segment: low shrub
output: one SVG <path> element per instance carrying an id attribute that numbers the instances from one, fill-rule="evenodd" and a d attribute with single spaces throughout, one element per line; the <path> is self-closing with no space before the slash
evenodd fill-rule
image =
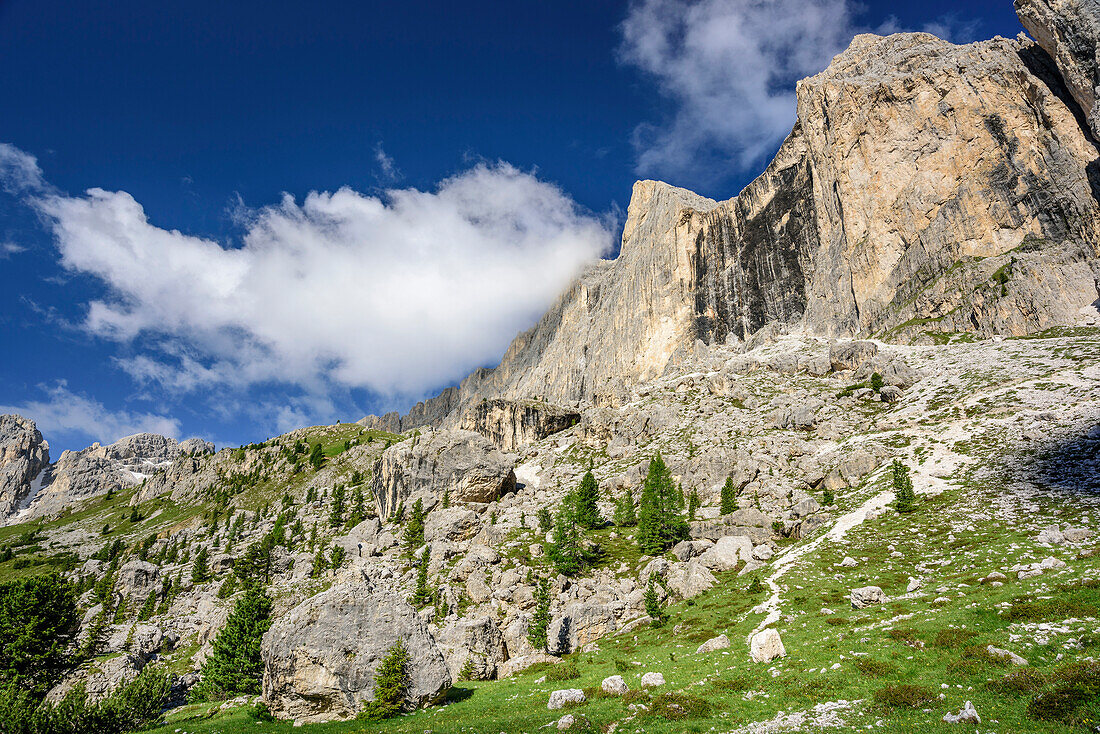
<path id="1" fill-rule="evenodd" d="M 945 628 L 937 631 L 933 639 L 933 645 L 940 648 L 953 649 L 958 649 L 968 644 L 973 638 L 977 636 L 977 632 L 968 629 L 950 628 Z"/>
<path id="2" fill-rule="evenodd" d="M 899 669 L 897 665 L 889 662 L 877 660 L 871 658 L 861 657 L 854 660 L 854 665 L 863 675 L 873 677 L 885 677 L 897 673 Z"/>
<path id="3" fill-rule="evenodd" d="M 675 692 L 661 694 L 653 698 L 648 711 L 650 715 L 670 720 L 678 720 L 708 715 L 711 709 L 710 704 L 704 699 L 697 696 Z"/>
<path id="4" fill-rule="evenodd" d="M 1034 693 L 1042 690 L 1046 683 L 1046 677 L 1040 673 L 1030 668 L 1025 668 L 1008 673 L 1000 678 L 987 682 L 987 687 L 1002 694 L 1015 694 Z"/>
<path id="5" fill-rule="evenodd" d="M 574 660 L 570 660 L 546 669 L 546 680 L 555 682 L 576 679 L 581 676 Z"/>
<path id="6" fill-rule="evenodd" d="M 887 686 L 874 692 L 874 698 L 877 703 L 890 707 L 916 709 L 924 707 L 934 700 L 934 694 L 931 689 L 920 685 L 904 684 L 896 684 Z"/>

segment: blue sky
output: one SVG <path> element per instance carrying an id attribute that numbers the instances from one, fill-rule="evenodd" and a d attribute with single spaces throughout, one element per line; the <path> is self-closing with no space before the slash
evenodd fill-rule
<path id="1" fill-rule="evenodd" d="M 820 70 L 859 31 L 928 30 L 961 42 L 1020 32 L 1009 0 L 910 4 L 832 0 L 640 0 L 636 2 L 140 2 L 84 3 L 49 0 L 0 0 L 0 387 L 0 412 L 18 411 L 38 421 L 55 454 L 140 430 L 202 436 L 226 445 L 261 439 L 291 428 L 406 407 L 482 365 L 494 365 L 515 332 L 530 325 L 588 259 L 613 255 L 633 180 L 657 177 L 719 199 L 732 196 L 761 169 L 794 121 L 793 80 Z"/>

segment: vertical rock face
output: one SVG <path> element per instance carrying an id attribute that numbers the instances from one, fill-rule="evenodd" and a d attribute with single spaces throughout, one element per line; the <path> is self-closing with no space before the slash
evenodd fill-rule
<path id="1" fill-rule="evenodd" d="M 497 398 L 490 400 L 483 400 L 467 410 L 460 424 L 460 428 L 478 433 L 487 438 L 503 451 L 512 451 L 575 425 L 580 419 L 580 414 L 575 411 L 532 400 L 509 400 Z"/>
<path id="2" fill-rule="evenodd" d="M 439 424 L 455 425 L 484 398 L 537 399 L 572 406 L 616 387 L 652 380 L 699 340 L 710 343 L 749 336 L 774 323 L 828 336 L 867 336 L 900 341 L 931 340 L 928 332 L 1021 335 L 1077 321 L 1100 297 L 1100 155 L 1053 63 L 1036 43 L 999 38 L 960 47 L 924 33 L 857 36 L 826 70 L 797 85 L 797 123 L 768 168 L 736 197 L 720 203 L 653 180 L 635 183 L 618 259 L 595 264 L 567 290 L 532 329 L 517 336 L 496 369 L 473 372 L 455 389 L 417 406 L 416 419 L 440 415 Z M 1087 40 L 1090 14 L 1082 9 L 1070 22 Z"/>
<path id="3" fill-rule="evenodd" d="M 0 518 L 15 512 L 29 497 L 34 482 L 49 463 L 48 445 L 43 439 L 34 422 L 17 415 L 1 415 L 0 420 Z"/>
<path id="4" fill-rule="evenodd" d="M 1036 41 L 1055 61 L 1069 90 L 1086 115 L 1093 134 L 1100 140 L 1100 110 L 1097 106 L 1098 91 L 1098 57 L 1100 53 L 1100 6 L 1093 0 L 1015 0 L 1014 6 L 1021 22 Z"/>
<path id="5" fill-rule="evenodd" d="M 419 498 L 426 509 L 433 507 L 445 491 L 449 491 L 452 501 L 483 503 L 492 501 L 515 490 L 516 479 L 513 470 L 513 461 L 480 435 L 469 431 L 441 430 L 427 432 L 417 438 L 397 444 L 385 450 L 374 466 L 371 488 L 380 517 L 390 517 L 401 504 L 409 506 Z"/>
<path id="6" fill-rule="evenodd" d="M 309 599 L 275 621 L 263 638 L 261 653 L 264 664 L 263 697 L 276 715 L 305 722 L 325 721 L 353 717 L 365 703 L 374 699 L 374 674 L 392 645 L 401 640 L 410 654 L 408 701 L 415 706 L 434 701 L 451 686 L 451 675 L 443 656 L 428 628 L 413 608 L 397 593 L 376 588 L 367 582 L 336 586 Z"/>

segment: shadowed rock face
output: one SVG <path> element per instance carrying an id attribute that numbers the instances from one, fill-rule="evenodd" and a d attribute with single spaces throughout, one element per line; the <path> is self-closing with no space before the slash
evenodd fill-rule
<path id="1" fill-rule="evenodd" d="M 1 415 L 0 420 L 0 518 L 16 511 L 27 498 L 32 488 L 32 483 L 49 464 L 49 448 L 34 422 L 17 415 Z"/>
<path id="2" fill-rule="evenodd" d="M 457 387 L 416 407 L 415 418 L 453 426 L 483 398 L 538 399 L 571 407 L 616 387 L 651 381 L 700 341 L 708 343 L 747 338 L 772 325 L 828 336 L 860 336 L 907 342 L 930 340 L 929 332 L 1020 335 L 1078 321 L 1100 297 L 1100 156 L 1051 60 L 1035 43 L 1000 38 L 961 47 L 919 32 L 882 37 L 862 34 L 823 72 L 798 83 L 796 125 L 767 169 L 735 198 L 720 203 L 653 180 L 635 183 L 617 260 L 596 263 L 567 290 L 532 329 L 517 336 L 496 369 L 473 372 Z"/>
<path id="3" fill-rule="evenodd" d="M 1089 125 L 1094 135 L 1100 139 L 1100 110 L 1097 106 L 1098 72 L 1098 56 L 1100 36 L 1100 6 L 1093 0 L 1016 0 L 1014 4 L 1019 19 L 1038 44 L 1053 58 L 1071 94 L 1087 116 Z"/>
<path id="4" fill-rule="evenodd" d="M 513 451 L 575 425 L 580 419 L 579 413 L 541 402 L 528 400 L 522 401 L 499 399 L 484 400 L 467 410 L 460 425 L 462 429 L 476 432 L 487 438 L 503 451 Z"/>

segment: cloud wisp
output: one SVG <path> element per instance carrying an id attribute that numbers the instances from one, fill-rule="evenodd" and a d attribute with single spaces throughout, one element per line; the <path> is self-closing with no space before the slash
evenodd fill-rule
<path id="1" fill-rule="evenodd" d="M 633 133 L 638 172 L 643 175 L 690 176 L 696 180 L 722 180 L 732 172 L 750 171 L 760 166 L 792 129 L 795 118 L 795 82 L 820 71 L 860 32 L 871 31 L 883 34 L 906 30 L 892 17 L 876 28 L 864 28 L 855 20 L 861 8 L 849 0 L 634 0 L 621 27 L 620 62 L 641 70 L 654 81 L 659 95 L 672 103 L 668 119 L 639 125 Z M 954 40 L 969 40 L 976 26 L 948 15 L 921 29 Z"/>
<path id="2" fill-rule="evenodd" d="M 95 440 L 107 444 L 129 435 L 146 432 L 179 438 L 181 429 L 180 423 L 176 419 L 154 413 L 110 410 L 97 400 L 70 390 L 64 380 L 51 385 L 38 385 L 45 394 L 45 399 L 29 400 L 17 405 L 0 405 L 0 414 L 14 413 L 32 418 L 41 432 L 48 436 L 57 435 Z"/>
<path id="3" fill-rule="evenodd" d="M 321 403 L 332 393 L 360 387 L 382 396 L 417 397 L 498 359 L 511 339 L 538 317 L 582 267 L 610 249 L 612 234 L 606 221 L 582 210 L 557 187 L 506 163 L 480 164 L 441 182 L 435 190 L 391 189 L 376 197 L 345 188 L 332 192 L 311 192 L 299 201 L 288 194 L 276 205 L 238 212 L 244 230 L 240 247 L 156 226 L 130 193 L 93 188 L 78 197 L 60 193 L 45 184 L 33 158 L 7 145 L 0 158 L 7 188 L 20 189 L 52 229 L 61 264 L 67 271 L 92 277 L 105 287 L 106 295 L 88 303 L 83 328 L 95 336 L 134 347 L 135 357 L 117 360 L 139 383 L 159 385 L 174 395 L 220 387 L 243 389 L 257 385 L 295 385 Z"/>

